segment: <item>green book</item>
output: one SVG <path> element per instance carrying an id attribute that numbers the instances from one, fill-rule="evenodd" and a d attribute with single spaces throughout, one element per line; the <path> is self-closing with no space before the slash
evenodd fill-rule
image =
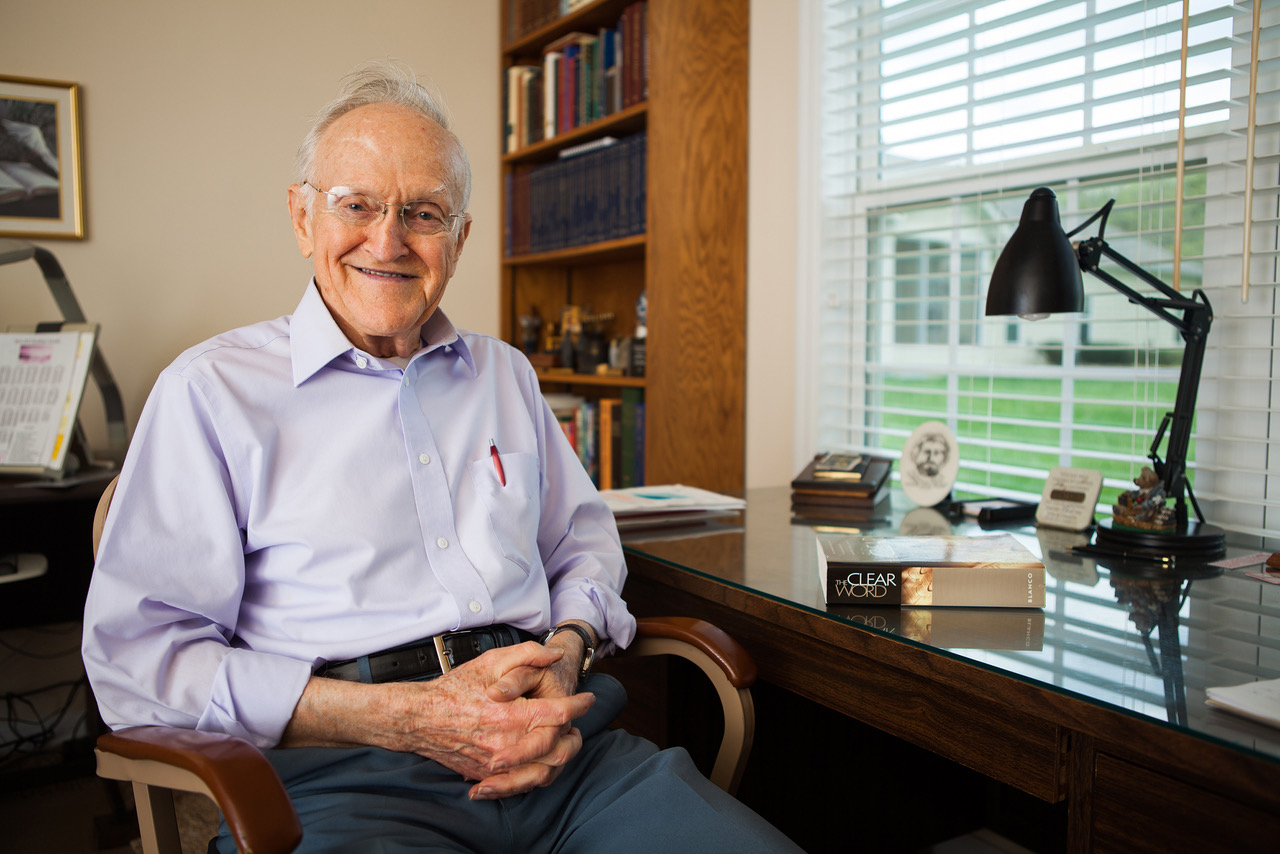
<path id="1" fill-rule="evenodd" d="M 621 460 L 620 471 L 622 489 L 640 485 L 641 480 L 637 472 L 637 460 L 644 458 L 637 454 L 638 433 L 637 428 L 637 408 L 642 400 L 642 390 L 635 388 L 623 388 L 622 393 L 622 408 Z"/>

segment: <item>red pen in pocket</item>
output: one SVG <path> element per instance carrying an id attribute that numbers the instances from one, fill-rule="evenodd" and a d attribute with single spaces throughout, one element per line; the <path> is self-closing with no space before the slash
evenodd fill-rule
<path id="1" fill-rule="evenodd" d="M 490 442 L 490 453 L 501 485 L 505 487 L 506 482 L 504 469 L 500 457 L 499 452 L 493 439 L 491 437 Z"/>

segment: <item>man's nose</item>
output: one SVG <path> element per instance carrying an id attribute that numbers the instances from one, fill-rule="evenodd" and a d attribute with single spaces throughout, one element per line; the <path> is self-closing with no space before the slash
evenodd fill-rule
<path id="1" fill-rule="evenodd" d="M 366 245 L 378 260 L 392 260 L 401 256 L 408 250 L 405 239 L 407 229 L 402 220 L 400 210 L 388 207 L 381 218 L 370 227 L 370 232 L 366 240 Z"/>

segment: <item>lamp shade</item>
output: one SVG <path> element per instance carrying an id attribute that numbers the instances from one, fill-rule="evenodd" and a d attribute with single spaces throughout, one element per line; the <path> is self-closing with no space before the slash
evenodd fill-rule
<path id="1" fill-rule="evenodd" d="M 1034 190 L 1024 206 L 1019 224 L 996 263 L 989 285 L 985 315 L 1016 315 L 1033 318 L 1061 312 L 1078 312 L 1083 310 L 1083 287 L 1079 259 L 1060 223 L 1056 198 L 1051 190 L 1042 187 Z"/>

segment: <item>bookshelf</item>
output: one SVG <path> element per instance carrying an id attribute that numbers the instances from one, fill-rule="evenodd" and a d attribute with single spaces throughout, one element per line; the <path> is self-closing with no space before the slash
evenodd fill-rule
<path id="1" fill-rule="evenodd" d="M 643 477 L 645 483 L 682 483 L 716 491 L 742 490 L 745 478 L 745 395 L 748 0 L 644 0 L 647 88 L 638 103 L 618 103 L 616 109 L 544 138 L 532 130 L 513 144 L 508 127 L 510 68 L 523 65 L 545 67 L 544 49 L 571 33 L 595 34 L 617 25 L 634 0 L 592 0 L 557 16 L 553 0 L 504 0 L 501 35 L 504 89 L 499 104 L 504 223 L 510 229 L 528 209 L 510 189 L 521 176 L 557 161 L 562 150 L 610 136 L 621 140 L 642 133 L 646 138 L 642 165 L 645 203 L 642 232 L 531 252 L 506 240 L 502 262 L 501 335 L 519 346 L 520 317 L 535 309 L 543 324 L 542 342 L 565 304 L 614 318 L 604 328 L 604 340 L 632 334 L 639 295 L 647 296 L 647 336 L 644 376 L 613 376 L 539 369 L 545 393 L 570 393 L 595 402 L 638 388 L 643 399 Z"/>

